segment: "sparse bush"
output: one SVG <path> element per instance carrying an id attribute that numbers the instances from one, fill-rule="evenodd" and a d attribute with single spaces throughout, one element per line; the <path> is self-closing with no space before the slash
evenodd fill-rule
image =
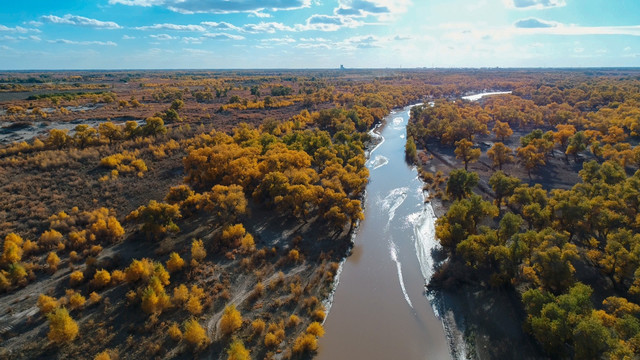
<path id="1" fill-rule="evenodd" d="M 121 270 L 114 270 L 111 274 L 111 281 L 116 284 L 119 283 L 123 282 L 126 278 L 126 274 Z"/>
<path id="2" fill-rule="evenodd" d="M 84 277 L 84 275 L 82 271 L 75 271 L 70 274 L 70 282 L 72 285 L 76 285 L 83 281 Z"/>
<path id="3" fill-rule="evenodd" d="M 299 262 L 300 258 L 300 254 L 298 250 L 294 249 L 293 249 L 289 251 L 288 256 L 289 261 L 294 263 Z"/>
<path id="4" fill-rule="evenodd" d="M 287 327 L 296 327 L 301 321 L 299 317 L 294 314 L 291 314 L 287 322 Z"/>
<path id="5" fill-rule="evenodd" d="M 242 341 L 236 338 L 231 344 L 227 352 L 228 356 L 228 360 L 250 360 L 249 350 L 246 349 Z"/>
<path id="6" fill-rule="evenodd" d="M 55 298 L 42 294 L 41 293 L 38 299 L 37 304 L 37 305 L 39 309 L 42 314 L 46 314 L 51 312 L 56 308 L 59 306 L 58 302 Z"/>
<path id="7" fill-rule="evenodd" d="M 194 296 L 190 296 L 188 300 L 186 305 L 186 309 L 193 315 L 200 315 L 202 312 L 202 306 L 199 298 Z"/>
<path id="8" fill-rule="evenodd" d="M 83 307 L 86 301 L 86 298 L 79 293 L 73 293 L 73 294 L 69 296 L 69 305 L 72 310 L 78 309 Z"/>
<path id="9" fill-rule="evenodd" d="M 90 293 L 89 298 L 89 300 L 90 304 L 95 304 L 99 302 L 102 298 L 101 296 L 94 291 L 95 292 Z"/>
<path id="10" fill-rule="evenodd" d="M 58 256 L 55 252 L 50 252 L 47 257 L 46 261 L 48 265 L 51 272 L 53 272 L 57 271 L 57 268 L 60 262 L 60 258 Z"/>
<path id="11" fill-rule="evenodd" d="M 262 319 L 255 319 L 251 324 L 252 329 L 254 334 L 258 335 L 262 333 L 264 330 L 266 326 L 266 324 L 264 320 Z"/>
<path id="12" fill-rule="evenodd" d="M 144 259 L 138 260 L 134 259 L 130 265 L 125 269 L 125 278 L 127 282 L 132 283 L 137 281 L 141 279 L 147 281 L 153 273 L 154 267 L 152 261 L 146 258 L 142 258 Z"/>
<path id="13" fill-rule="evenodd" d="M 177 324 L 174 322 L 168 329 L 168 335 L 175 341 L 180 341 L 182 338 L 182 332 Z"/>
<path id="14" fill-rule="evenodd" d="M 312 318 L 316 321 L 320 322 L 324 321 L 326 315 L 324 309 L 322 308 L 321 308 L 314 310 L 311 314 Z"/>
<path id="15" fill-rule="evenodd" d="M 178 271 L 182 269 L 184 265 L 184 260 L 180 257 L 178 253 L 174 252 L 173 251 L 170 255 L 169 259 L 166 264 L 169 271 L 172 272 Z"/>
<path id="16" fill-rule="evenodd" d="M 317 351 L 318 345 L 317 339 L 314 335 L 306 333 L 308 334 L 302 334 L 295 339 L 293 347 L 293 352 L 297 354 L 308 353 Z"/>
<path id="17" fill-rule="evenodd" d="M 109 353 L 110 352 L 104 351 L 98 354 L 94 357 L 94 360 L 111 360 L 111 357 Z"/>
<path id="18" fill-rule="evenodd" d="M 323 326 L 318 322 L 313 322 L 307 327 L 306 332 L 309 334 L 311 334 L 317 337 L 321 337 L 324 336 L 325 332 Z"/>
<path id="19" fill-rule="evenodd" d="M 173 301 L 179 304 L 185 303 L 188 300 L 189 296 L 189 291 L 187 287 L 183 284 L 181 284 L 173 289 Z"/>
<path id="20" fill-rule="evenodd" d="M 42 246 L 48 247 L 49 246 L 54 246 L 61 242 L 63 238 L 63 235 L 59 232 L 55 230 L 47 230 L 40 236 L 39 243 Z"/>
<path id="21" fill-rule="evenodd" d="M 192 263 L 192 267 L 193 265 L 194 260 L 196 265 L 206 257 L 206 251 L 203 244 L 202 240 L 198 240 L 194 239 L 192 242 L 191 249 Z"/>

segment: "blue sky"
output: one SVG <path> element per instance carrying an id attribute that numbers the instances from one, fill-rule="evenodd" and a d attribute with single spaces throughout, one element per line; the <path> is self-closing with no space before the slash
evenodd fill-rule
<path id="1" fill-rule="evenodd" d="M 114 0 L 80 1 L 22 0 L 3 2 L 0 17 L 0 69 L 112 69 L 335 68 L 342 64 L 351 68 L 382 67 L 547 67 L 640 66 L 640 0 Z"/>

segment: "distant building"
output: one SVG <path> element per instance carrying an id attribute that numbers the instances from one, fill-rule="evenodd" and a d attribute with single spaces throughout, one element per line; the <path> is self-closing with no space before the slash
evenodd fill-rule
<path id="1" fill-rule="evenodd" d="M 340 70 L 345 70 L 345 69 L 344 65 L 340 65 Z"/>

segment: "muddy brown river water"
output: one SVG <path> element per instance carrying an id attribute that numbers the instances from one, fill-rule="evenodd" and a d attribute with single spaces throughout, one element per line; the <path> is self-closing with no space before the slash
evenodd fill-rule
<path id="1" fill-rule="evenodd" d="M 358 228 L 352 255 L 344 262 L 330 312 L 325 323 L 326 335 L 321 341 L 317 359 L 325 360 L 348 359 L 451 359 L 449 344 L 442 322 L 436 315 L 429 299 L 425 294 L 425 286 L 433 272 L 432 250 L 438 246 L 434 234 L 435 218 L 431 206 L 424 203 L 422 184 L 415 169 L 405 163 L 404 156 L 405 137 L 410 107 L 390 113 L 384 125 L 373 131 L 374 136 L 380 136 L 382 142 L 372 151 L 367 165 L 370 171 L 370 182 L 367 187 L 365 205 L 365 219 Z"/>

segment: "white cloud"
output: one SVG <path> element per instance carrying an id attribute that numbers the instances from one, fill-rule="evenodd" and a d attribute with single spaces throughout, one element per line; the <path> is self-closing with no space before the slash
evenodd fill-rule
<path id="1" fill-rule="evenodd" d="M 541 9 L 566 6 L 565 0 L 503 0 L 508 8 L 523 9 Z"/>
<path id="2" fill-rule="evenodd" d="M 206 33 L 202 36 L 210 39 L 219 40 L 241 40 L 245 39 L 243 36 L 230 34 L 226 33 Z"/>
<path id="3" fill-rule="evenodd" d="M 201 55 L 199 56 L 206 55 L 213 55 L 214 53 L 214 52 L 201 49 L 187 48 L 183 48 L 183 51 L 191 55 Z"/>
<path id="4" fill-rule="evenodd" d="M 223 30 L 229 30 L 242 31 L 242 28 L 236 26 L 232 24 L 225 22 L 201 22 L 201 25 L 212 29 Z"/>
<path id="5" fill-rule="evenodd" d="M 243 12 L 256 14 L 268 9 L 272 11 L 299 9 L 311 6 L 311 0 L 226 0 L 222 1 L 216 0 L 109 0 L 109 4 L 119 4 L 131 6 L 141 6 L 145 7 L 154 6 L 161 6 L 176 12 L 183 13 L 234 13 Z"/>
<path id="6" fill-rule="evenodd" d="M 111 46 L 116 46 L 118 45 L 114 42 L 110 41 L 105 42 L 101 41 L 77 41 L 65 39 L 58 39 L 54 40 L 47 40 L 47 42 L 51 43 L 55 43 L 73 45 L 90 45 Z"/>
<path id="7" fill-rule="evenodd" d="M 36 41 L 41 41 L 41 38 L 37 36 L 32 35 L 28 37 L 31 38 L 29 39 Z"/>
<path id="8" fill-rule="evenodd" d="M 136 37 L 127 35 L 126 34 L 122 36 L 122 39 L 125 40 L 129 40 L 136 39 Z"/>
<path id="9" fill-rule="evenodd" d="M 176 37 L 171 36 L 167 34 L 154 34 L 148 36 L 150 37 L 157 40 L 164 40 L 162 41 L 177 39 Z"/>
<path id="10" fill-rule="evenodd" d="M 282 45 L 294 43 L 298 42 L 296 40 L 292 38 L 287 36 L 288 37 L 280 38 L 275 38 L 263 39 L 259 40 L 263 43 L 266 43 L 276 45 Z"/>
<path id="11" fill-rule="evenodd" d="M 299 41 L 306 42 L 328 42 L 331 41 L 325 38 L 300 38 Z"/>
<path id="12" fill-rule="evenodd" d="M 334 9 L 334 14 L 347 17 L 360 17 L 375 16 L 381 21 L 390 21 L 396 18 L 400 14 L 405 13 L 412 4 L 411 0 L 338 0 L 338 7 Z"/>
<path id="13" fill-rule="evenodd" d="M 306 42 L 302 43 L 298 43 L 295 47 L 297 48 L 304 49 L 330 49 L 332 48 L 329 44 L 325 43 L 313 43 Z"/>
<path id="14" fill-rule="evenodd" d="M 296 30 L 301 31 L 311 30 L 326 31 L 336 31 L 342 28 L 355 28 L 364 25 L 364 23 L 351 17 L 340 16 L 320 15 L 316 14 L 309 17 L 304 25 L 296 25 Z"/>
<path id="15" fill-rule="evenodd" d="M 560 23 L 542 20 L 537 18 L 528 18 L 526 19 L 519 20 L 514 23 L 514 27 L 521 28 L 546 28 L 555 27 L 561 25 Z"/>
<path id="16" fill-rule="evenodd" d="M 184 37 L 182 38 L 182 42 L 183 42 L 191 44 L 201 44 L 202 42 L 202 38 L 198 37 Z"/>
<path id="17" fill-rule="evenodd" d="M 267 18 L 271 18 L 272 16 L 271 14 L 259 11 L 254 11 L 249 14 L 250 17 Z"/>
<path id="18" fill-rule="evenodd" d="M 544 28 L 514 28 L 514 33 L 522 35 L 533 35 L 537 34 L 550 35 L 580 36 L 589 35 L 617 35 L 640 36 L 640 25 L 634 26 L 583 26 L 558 24 L 557 26 Z"/>
<path id="19" fill-rule="evenodd" d="M 251 33 L 274 33 L 277 31 L 297 31 L 295 27 L 291 27 L 283 24 L 284 23 L 270 22 L 261 22 L 257 24 L 248 24 L 244 25 L 241 29 L 246 32 Z"/>
<path id="20" fill-rule="evenodd" d="M 22 33 L 33 32 L 38 33 L 42 32 L 40 30 L 33 28 L 25 28 L 20 26 L 12 27 L 8 27 L 0 24 L 0 32 Z"/>
<path id="21" fill-rule="evenodd" d="M 51 15 L 41 16 L 41 20 L 48 23 L 59 24 L 73 25 L 106 29 L 119 29 L 122 27 L 115 22 L 109 21 L 102 21 L 85 17 L 67 14 L 62 17 Z"/>
<path id="22" fill-rule="evenodd" d="M 201 25 L 181 25 L 175 24 L 166 23 L 162 24 L 153 24 L 155 25 L 137 27 L 134 29 L 139 30 L 157 30 L 159 29 L 166 30 L 185 31 L 202 32 L 206 31 L 205 27 Z"/>

